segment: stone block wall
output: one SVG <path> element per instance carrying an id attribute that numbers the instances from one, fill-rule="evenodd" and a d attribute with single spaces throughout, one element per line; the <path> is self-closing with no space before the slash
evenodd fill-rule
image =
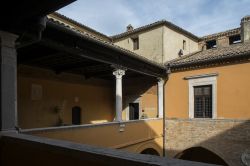
<path id="1" fill-rule="evenodd" d="M 249 152 L 250 146 L 250 120 L 232 120 L 224 119 L 220 120 L 204 119 L 167 119 L 165 124 L 166 134 L 165 144 L 166 150 L 166 155 L 169 157 L 174 157 L 179 155 L 183 151 L 193 147 L 201 147 L 206 149 L 214 153 L 224 160 L 228 165 L 233 166 L 243 166 L 242 157 L 244 161 L 244 153 Z"/>

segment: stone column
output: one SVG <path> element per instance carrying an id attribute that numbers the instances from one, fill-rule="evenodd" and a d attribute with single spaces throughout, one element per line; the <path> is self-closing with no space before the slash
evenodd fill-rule
<path id="1" fill-rule="evenodd" d="M 0 131 L 4 131 L 15 130 L 15 126 L 17 126 L 17 61 L 15 45 L 15 41 L 17 38 L 17 36 L 8 32 L 0 31 L 0 44 L 1 50 L 0 54 L 1 58 L 1 67 L 0 65 L 1 80 L 0 85 L 1 91 L 0 106 L 1 104 L 0 117 Z"/>
<path id="2" fill-rule="evenodd" d="M 125 70 L 120 69 L 116 69 L 113 73 L 114 76 L 115 74 L 116 80 L 116 121 L 122 121 L 122 76 L 125 75 Z"/>
<path id="3" fill-rule="evenodd" d="M 163 118 L 164 106 L 164 86 L 165 80 L 161 78 L 159 79 L 158 80 L 158 118 Z"/>

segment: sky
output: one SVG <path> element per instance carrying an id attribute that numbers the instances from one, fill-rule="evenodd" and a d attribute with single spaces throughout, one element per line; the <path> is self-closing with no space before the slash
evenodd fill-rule
<path id="1" fill-rule="evenodd" d="M 250 15 L 250 0 L 79 0 L 59 10 L 58 12 L 66 16 L 109 36 L 118 34 L 126 31 L 126 27 L 129 23 L 135 28 L 161 20 L 167 20 L 198 36 L 202 36 L 223 31 L 230 29 L 239 27 L 241 18 L 247 15 Z"/>

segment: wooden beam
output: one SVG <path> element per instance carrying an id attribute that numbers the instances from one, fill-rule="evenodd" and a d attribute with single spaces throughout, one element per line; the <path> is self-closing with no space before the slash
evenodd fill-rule
<path id="1" fill-rule="evenodd" d="M 54 70 L 59 73 L 63 72 L 68 71 L 79 69 L 86 69 L 90 67 L 100 66 L 100 62 L 85 60 L 87 61 L 83 61 L 69 64 L 61 65 L 55 67 Z M 107 66 L 105 65 L 101 64 L 104 66 Z"/>
<path id="2" fill-rule="evenodd" d="M 134 57 L 128 56 L 114 52 L 112 54 L 112 51 L 108 53 L 106 52 L 107 48 L 103 49 L 104 50 L 103 54 L 101 49 L 89 46 L 82 46 L 84 45 L 78 46 L 74 46 L 76 47 L 69 46 L 61 42 L 49 39 L 50 38 L 43 38 L 40 44 L 49 47 L 65 52 L 85 58 L 101 62 L 112 65 L 119 65 L 124 67 L 128 69 L 142 74 L 151 76 L 156 77 L 162 77 L 166 76 L 165 69 L 147 63 L 141 60 Z"/>

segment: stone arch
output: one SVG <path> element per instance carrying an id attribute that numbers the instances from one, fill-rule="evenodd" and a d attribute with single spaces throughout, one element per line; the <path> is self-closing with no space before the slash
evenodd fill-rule
<path id="1" fill-rule="evenodd" d="M 146 148 L 148 149 L 144 149 L 141 153 L 142 154 L 148 154 L 153 155 L 160 156 L 160 155 L 155 149 L 151 148 Z"/>
<path id="2" fill-rule="evenodd" d="M 149 143 L 145 143 L 141 145 L 137 148 L 136 152 L 142 154 L 149 154 L 153 155 L 162 156 L 162 155 L 161 151 L 162 152 L 161 148 L 156 144 L 151 142 Z"/>
<path id="3" fill-rule="evenodd" d="M 179 153 L 174 157 L 176 158 L 186 160 L 201 162 L 213 164 L 223 165 L 225 166 L 229 166 L 225 160 L 221 157 L 215 153 L 207 149 L 200 146 L 198 147 L 192 147 L 185 150 L 180 153 Z"/>

